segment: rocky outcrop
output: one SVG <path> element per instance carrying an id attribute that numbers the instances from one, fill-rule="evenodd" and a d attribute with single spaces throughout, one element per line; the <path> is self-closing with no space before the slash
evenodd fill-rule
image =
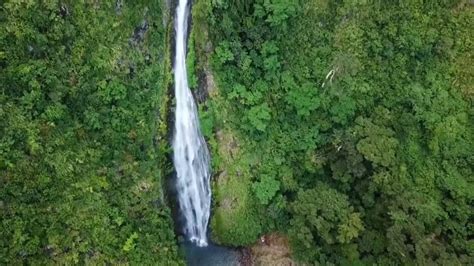
<path id="1" fill-rule="evenodd" d="M 297 264 L 291 259 L 291 254 L 288 239 L 284 236 L 280 235 L 276 233 L 271 234 L 262 236 L 258 243 L 251 247 L 250 248 L 251 256 L 250 265 L 269 266 L 293 266 Z"/>

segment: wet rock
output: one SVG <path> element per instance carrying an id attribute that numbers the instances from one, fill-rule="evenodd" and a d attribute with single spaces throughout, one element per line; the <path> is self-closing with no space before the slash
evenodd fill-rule
<path id="1" fill-rule="evenodd" d="M 123 1 L 124 0 L 116 0 L 115 7 L 115 11 L 117 15 L 120 15 L 124 4 Z"/>
<path id="2" fill-rule="evenodd" d="M 238 156 L 239 152 L 239 148 L 240 146 L 238 142 L 238 139 L 234 137 L 234 135 L 231 131 L 227 130 L 219 130 L 216 132 L 216 136 L 219 144 L 219 153 L 221 157 L 222 158 L 227 162 L 232 162 Z"/>
<path id="3" fill-rule="evenodd" d="M 208 86 L 206 83 L 206 78 L 203 72 L 201 72 L 200 74 L 199 72 L 199 76 L 198 80 L 199 84 L 196 89 L 193 90 L 194 97 L 198 103 L 204 103 L 207 99 L 209 96 L 208 90 Z"/>
<path id="4" fill-rule="evenodd" d="M 163 203 L 161 199 L 156 199 L 151 202 L 152 203 L 152 207 L 153 206 L 156 208 L 161 208 L 163 205 Z"/>
<path id="5" fill-rule="evenodd" d="M 216 85 L 214 77 L 212 72 L 209 67 L 205 72 L 206 88 L 207 92 L 210 97 L 214 97 L 217 93 Z"/>
<path id="6" fill-rule="evenodd" d="M 64 18 L 70 15 L 69 9 L 66 4 L 61 4 L 61 6 L 59 12 L 60 16 L 63 18 Z"/>
<path id="7" fill-rule="evenodd" d="M 170 21 L 171 13 L 171 7 L 172 5 L 171 0 L 165 0 L 164 2 L 162 14 L 162 24 L 165 28 Z"/>
<path id="8" fill-rule="evenodd" d="M 129 41 L 130 44 L 133 45 L 137 45 L 141 43 L 142 43 L 149 28 L 149 25 L 147 20 L 145 19 L 143 19 L 142 23 L 138 26 L 135 29 L 132 37 Z"/>
<path id="9" fill-rule="evenodd" d="M 133 65 L 129 65 L 129 73 L 128 73 L 130 78 L 133 79 L 135 76 L 135 66 Z"/>

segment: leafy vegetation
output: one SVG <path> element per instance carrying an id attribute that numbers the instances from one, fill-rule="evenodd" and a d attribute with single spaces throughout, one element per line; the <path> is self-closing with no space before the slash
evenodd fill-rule
<path id="1" fill-rule="evenodd" d="M 211 125 L 213 134 L 206 134 L 212 148 L 213 166 L 216 177 L 214 188 L 214 213 L 211 226 L 213 237 L 217 242 L 237 246 L 253 243 L 264 233 L 278 231 L 289 235 L 295 258 L 301 261 L 318 264 L 373 264 L 382 265 L 405 264 L 473 264 L 473 164 L 474 136 L 472 100 L 473 57 L 474 15 L 472 4 L 461 0 L 429 2 L 415 1 L 305 1 L 291 0 L 216 1 L 198 0 L 193 8 L 194 31 L 202 33 L 194 42 L 197 60 L 197 70 L 206 73 L 212 72 L 218 90 L 200 108 L 205 111 L 206 132 Z"/>
<path id="2" fill-rule="evenodd" d="M 168 46 L 168 22 L 161 15 L 166 13 L 160 1 L 3 1 L 0 10 L 0 136 L 0 265 L 90 264 L 95 265 L 116 264 L 166 265 L 183 264 L 177 250 L 170 213 L 163 198 L 162 181 L 169 168 L 166 157 L 168 153 L 166 115 L 168 102 L 167 91 L 170 81 Z"/>
<path id="3" fill-rule="evenodd" d="M 307 264 L 338 265 L 474 265 L 473 231 L 474 165 L 473 89 L 474 13 L 472 4 L 465 0 L 428 1 L 278 0 L 195 0 L 187 63 L 190 85 L 196 94 L 201 94 L 202 84 L 206 84 L 208 99 L 199 106 L 202 130 L 212 150 L 213 192 L 212 239 L 217 243 L 235 246 L 251 245 L 263 234 L 274 232 L 288 236 L 295 259 Z M 168 88 L 171 81 L 168 43 L 170 24 L 164 1 L 25 1 L 11 0 L 2 2 L 0 10 L 0 258 L 0 265 L 94 264 L 170 265 L 183 264 L 178 254 L 170 213 L 163 196 L 162 181 L 169 171 L 167 134 Z"/>

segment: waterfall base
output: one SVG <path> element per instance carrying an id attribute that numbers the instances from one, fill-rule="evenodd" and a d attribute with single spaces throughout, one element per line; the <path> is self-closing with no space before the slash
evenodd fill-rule
<path id="1" fill-rule="evenodd" d="M 211 243 L 204 247 L 195 246 L 197 244 L 187 241 L 182 243 L 181 242 L 181 247 L 185 254 L 186 262 L 187 266 L 206 266 L 210 265 L 215 266 L 236 266 L 240 265 L 240 261 L 241 253 L 239 250 L 221 246 L 217 246 Z"/>

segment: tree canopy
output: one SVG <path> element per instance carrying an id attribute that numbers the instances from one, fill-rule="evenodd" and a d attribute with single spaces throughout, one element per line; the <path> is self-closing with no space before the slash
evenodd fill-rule
<path id="1" fill-rule="evenodd" d="M 169 169 L 167 161 L 166 127 L 167 89 L 169 78 L 167 23 L 162 15 L 166 13 L 161 1 L 143 1 L 126 2 L 120 1 L 3 1 L 0 8 L 0 265 L 89 264 L 180 264 L 170 213 L 163 196 L 162 182 Z"/>
<path id="2" fill-rule="evenodd" d="M 211 43 L 213 48 L 207 68 L 212 69 L 219 93 L 204 103 L 207 117 L 211 116 L 214 123 L 214 135 L 208 136 L 213 148 L 214 171 L 225 173 L 226 182 L 217 183 L 214 210 L 233 219 L 245 218 L 259 221 L 260 232 L 253 236 L 245 233 L 246 228 L 233 224 L 232 234 L 222 234 L 226 225 L 215 219 L 213 237 L 218 242 L 233 245 L 254 243 L 257 236 L 274 231 L 285 233 L 290 238 L 295 258 L 301 261 L 317 264 L 374 264 L 381 265 L 404 264 L 472 264 L 474 256 L 472 246 L 473 192 L 473 137 L 472 80 L 474 68 L 466 62 L 472 59 L 474 11 L 469 1 L 320 1 L 282 1 L 264 0 L 242 1 L 209 1 L 199 0 L 195 12 L 195 26 L 209 38 L 196 43 L 196 50 L 202 52 Z M 226 149 L 222 144 L 222 131 L 237 139 L 238 154 L 229 163 L 225 158 Z M 225 202 L 233 198 L 252 212 L 228 212 Z M 239 194 L 228 189 L 229 184 L 236 182 L 251 194 L 245 201 L 238 201 Z M 237 235 L 247 238 L 237 243 L 233 241 Z M 219 194 L 220 190 L 230 192 L 224 196 Z M 200 66 L 206 70 L 206 61 Z"/>

